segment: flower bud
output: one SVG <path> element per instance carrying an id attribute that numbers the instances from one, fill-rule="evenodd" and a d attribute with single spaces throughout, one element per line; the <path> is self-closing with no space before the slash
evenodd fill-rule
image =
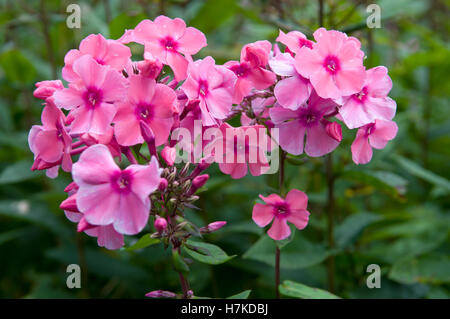
<path id="1" fill-rule="evenodd" d="M 326 125 L 326 133 L 332 138 L 339 142 L 342 141 L 342 129 L 340 124 L 336 122 L 327 122 Z"/>
<path id="2" fill-rule="evenodd" d="M 90 229 L 97 226 L 90 224 L 86 221 L 85 217 L 84 216 L 79 222 L 77 226 L 77 232 L 82 232 L 86 230 Z"/>
<path id="3" fill-rule="evenodd" d="M 191 193 L 192 194 L 200 188 L 205 185 L 209 178 L 209 175 L 207 174 L 203 174 L 198 176 L 197 176 L 192 180 L 192 184 Z"/>
<path id="4" fill-rule="evenodd" d="M 74 190 L 77 190 L 79 188 L 77 184 L 75 182 L 71 182 L 64 190 L 64 192 L 68 193 Z"/>
<path id="5" fill-rule="evenodd" d="M 76 202 L 76 193 L 70 196 L 60 204 L 60 208 L 63 210 L 73 212 L 77 212 L 79 213 Z"/>
<path id="6" fill-rule="evenodd" d="M 162 192 L 165 191 L 168 185 L 168 183 L 167 179 L 163 178 L 162 179 L 161 177 L 160 182 L 158 189 Z"/>
<path id="7" fill-rule="evenodd" d="M 152 56 L 149 52 L 145 52 L 144 55 L 144 61 L 141 61 L 137 63 L 137 67 L 139 71 L 142 76 L 154 79 L 156 79 L 160 73 L 163 67 L 162 63 L 157 59 Z"/>
<path id="8" fill-rule="evenodd" d="M 227 222 L 225 221 L 217 221 L 209 224 L 205 227 L 200 228 L 200 232 L 203 233 L 208 233 L 213 232 L 218 230 L 227 224 Z"/>
<path id="9" fill-rule="evenodd" d="M 156 290 L 150 292 L 145 295 L 146 297 L 155 298 L 175 298 L 176 296 L 176 294 L 172 292 L 168 291 L 160 290 Z"/>
<path id="10" fill-rule="evenodd" d="M 50 81 L 45 81 L 37 82 L 36 85 L 37 88 L 34 90 L 33 95 L 37 98 L 46 100 L 45 99 L 53 95 L 54 92 L 59 89 L 63 89 L 64 88 L 63 83 L 59 80 L 48 80 Z"/>
<path id="11" fill-rule="evenodd" d="M 161 217 L 157 217 L 154 222 L 154 226 L 157 231 L 161 233 L 162 232 L 167 228 L 167 220 L 165 218 Z"/>
<path id="12" fill-rule="evenodd" d="M 168 146 L 165 146 L 161 152 L 161 155 L 164 160 L 167 164 L 169 166 L 173 166 L 174 163 L 176 158 L 176 149 Z"/>
<path id="13" fill-rule="evenodd" d="M 148 124 L 143 121 L 140 121 L 140 128 L 143 139 L 147 142 L 150 154 L 153 156 L 157 155 L 155 142 L 155 138 L 154 134 L 152 130 L 148 125 Z"/>

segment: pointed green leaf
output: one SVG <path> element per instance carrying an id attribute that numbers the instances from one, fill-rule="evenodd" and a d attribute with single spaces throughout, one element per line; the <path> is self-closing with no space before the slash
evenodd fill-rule
<path id="1" fill-rule="evenodd" d="M 229 256 L 219 247 L 215 245 L 207 243 L 190 240 L 188 240 L 186 245 L 182 248 L 194 259 L 203 263 L 216 265 L 217 264 L 222 264 L 235 257 L 235 255 Z"/>
<path id="2" fill-rule="evenodd" d="M 279 287 L 280 293 L 286 296 L 297 298 L 306 299 L 339 299 L 341 298 L 325 290 L 310 287 L 302 284 L 287 280 L 282 283 Z"/>

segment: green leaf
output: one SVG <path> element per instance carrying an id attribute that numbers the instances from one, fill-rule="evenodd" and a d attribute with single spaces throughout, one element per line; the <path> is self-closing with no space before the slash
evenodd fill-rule
<path id="1" fill-rule="evenodd" d="M 203 263 L 216 265 L 217 264 L 221 264 L 226 262 L 235 257 L 235 255 L 229 256 L 219 247 L 215 245 L 207 243 L 194 241 L 189 239 L 186 244 L 183 248 L 192 258 Z"/>
<path id="2" fill-rule="evenodd" d="M 371 224 L 382 219 L 379 215 L 367 212 L 363 212 L 361 213 L 355 214 L 348 217 L 336 228 L 335 234 L 335 239 L 337 246 L 341 248 L 345 248 L 354 243 L 355 243 L 359 236 L 366 227 Z"/>
<path id="3" fill-rule="evenodd" d="M 327 251 L 323 245 L 310 242 L 305 239 L 299 234 L 289 245 L 285 246 L 282 250 L 280 261 L 280 267 L 284 269 L 300 269 L 321 263 L 329 256 L 331 252 Z M 265 234 L 243 255 L 243 258 L 259 261 L 267 264 L 273 267 L 275 266 L 275 253 L 277 245 L 276 245 L 275 241 Z"/>
<path id="4" fill-rule="evenodd" d="M 405 158 L 398 155 L 394 155 L 393 158 L 400 166 L 411 174 L 417 177 L 427 181 L 443 189 L 446 194 L 450 193 L 450 182 L 449 180 L 430 171 L 425 169 L 416 163 L 410 160 Z"/>
<path id="5" fill-rule="evenodd" d="M 251 292 L 251 290 L 246 290 L 244 291 L 239 293 L 226 298 L 227 299 L 248 299 L 249 296 Z"/>
<path id="6" fill-rule="evenodd" d="M 21 161 L 13 164 L 5 168 L 0 174 L 0 184 L 7 184 L 20 182 L 40 176 L 43 173 L 39 172 L 35 172 L 31 171 L 32 162 L 26 161 Z"/>
<path id="7" fill-rule="evenodd" d="M 341 298 L 327 291 L 320 289 L 311 287 L 298 283 L 292 281 L 286 280 L 279 287 L 280 293 L 286 296 L 297 298 L 306 299 L 339 299 Z"/>
<path id="8" fill-rule="evenodd" d="M 136 242 L 136 243 L 129 247 L 125 248 L 126 251 L 133 251 L 139 249 L 140 249 L 153 245 L 160 243 L 160 240 L 155 238 L 153 238 L 149 235 L 151 234 L 147 234 L 143 236 Z"/>
<path id="9" fill-rule="evenodd" d="M 400 283 L 406 284 L 421 283 L 429 283 L 433 284 L 448 283 L 450 282 L 450 257 L 442 255 L 431 255 L 418 258 L 405 258 L 400 260 L 394 264 L 389 273 L 389 278 Z"/>
<path id="10" fill-rule="evenodd" d="M 363 171 L 361 170 L 353 169 L 351 170 L 347 170 L 340 175 L 343 179 L 359 183 L 373 187 L 378 190 L 383 191 L 388 194 L 392 195 L 403 194 L 405 193 L 406 181 L 399 176 L 389 172 L 372 172 L 367 170 Z"/>
<path id="11" fill-rule="evenodd" d="M 203 32 L 207 33 L 219 27 L 229 19 L 239 10 L 239 6 L 237 5 L 236 1 L 232 0 L 206 0 L 200 9 L 197 13 L 195 17 L 190 21 L 190 25 L 199 29 Z"/>
<path id="12" fill-rule="evenodd" d="M 0 64 L 5 74 L 7 79 L 12 82 L 17 83 L 24 84 L 32 82 L 36 77 L 36 70 L 32 63 L 17 49 L 13 49 L 0 54 Z"/>

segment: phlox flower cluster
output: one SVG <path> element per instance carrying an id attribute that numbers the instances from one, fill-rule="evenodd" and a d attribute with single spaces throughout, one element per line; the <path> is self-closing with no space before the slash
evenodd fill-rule
<path id="1" fill-rule="evenodd" d="M 186 221 L 180 222 L 185 207 L 195 208 L 196 191 L 206 183 L 209 177 L 204 171 L 212 162 L 211 157 L 189 158 L 189 162 L 178 168 L 175 164 L 179 145 L 174 133 L 182 128 L 193 132 L 195 122 L 201 122 L 201 130 L 216 128 L 225 133 L 204 144 L 201 149 L 222 147 L 223 162 L 216 159 L 221 171 L 235 179 L 250 175 L 258 176 L 268 171 L 267 153 L 261 151 L 259 141 L 268 139 L 270 144 L 292 155 L 323 156 L 335 150 L 342 140 L 342 125 L 357 132 L 351 147 L 353 162 L 363 165 L 371 160 L 373 148 L 380 149 L 396 136 L 397 126 L 393 120 L 397 103 L 388 97 L 392 84 L 386 68 L 381 66 L 366 70 L 363 64 L 364 53 L 358 40 L 341 32 L 320 28 L 314 32 L 314 40 L 309 40 L 300 31 L 280 32 L 276 45 L 264 40 L 243 45 L 239 59 L 219 66 L 211 55 L 198 60 L 192 57 L 208 44 L 203 32 L 186 25 L 182 19 L 160 16 L 153 20 L 144 20 L 117 40 L 106 39 L 100 34 L 93 34 L 82 40 L 78 49 L 71 50 L 66 54 L 62 71 L 63 82 L 59 80 L 43 81 L 36 84 L 35 97 L 43 100 L 42 125 L 32 126 L 29 136 L 29 146 L 34 155 L 32 170 L 46 170 L 49 177 L 57 177 L 59 168 L 72 174 L 73 182 L 65 189 L 69 196 L 61 205 L 68 219 L 77 224 L 77 229 L 97 238 L 99 245 L 113 250 L 124 246 L 124 235 L 140 234 L 152 218 L 155 238 L 165 238 L 177 249 L 192 233 L 185 229 Z M 268 235 L 278 241 L 290 235 L 289 223 L 302 230 L 308 224 L 307 198 L 306 193 L 293 189 L 284 198 L 276 194 L 260 197 L 265 202 L 254 205 L 253 219 L 258 226 L 264 227 L 272 222 Z M 145 47 L 141 61 L 133 61 L 129 43 L 136 43 Z M 214 231 L 223 226 L 225 222 L 215 222 L 201 228 L 205 232 Z M 233 127 L 227 121 L 239 115 L 243 126 Z M 250 131 L 256 132 L 256 142 L 247 139 Z M 195 133 L 187 143 L 196 148 Z M 278 134 L 270 134 L 269 129 L 276 129 Z"/>

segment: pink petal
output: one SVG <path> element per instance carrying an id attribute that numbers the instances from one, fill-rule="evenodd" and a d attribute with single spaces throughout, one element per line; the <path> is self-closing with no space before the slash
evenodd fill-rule
<path id="1" fill-rule="evenodd" d="M 289 122 L 288 122 L 275 126 L 279 128 L 279 137 L 277 141 L 283 150 L 289 153 L 295 155 L 303 154 L 305 131 L 306 133 L 306 128 L 298 123 L 298 121 L 294 120 Z"/>
<path id="2" fill-rule="evenodd" d="M 139 197 L 139 196 L 132 192 L 127 194 L 120 197 L 120 205 L 115 213 L 115 217 L 113 225 L 116 231 L 122 234 L 129 235 L 133 235 L 138 233 L 144 228 L 147 223 L 149 215 L 150 205 L 150 201 L 147 197 L 143 202 Z"/>
<path id="3" fill-rule="evenodd" d="M 309 78 L 315 73 L 322 68 L 323 62 L 324 59 L 316 52 L 306 47 L 302 47 L 297 54 L 295 58 L 295 67 L 297 72 L 305 78 Z"/>
<path id="4" fill-rule="evenodd" d="M 305 151 L 309 156 L 314 157 L 319 157 L 329 153 L 333 151 L 340 143 L 334 139 L 327 134 L 325 128 L 323 124 L 320 123 L 307 129 Z"/>
<path id="5" fill-rule="evenodd" d="M 307 226 L 309 218 L 310 213 L 306 210 L 304 209 L 300 209 L 298 210 L 292 210 L 287 218 L 287 221 L 295 225 L 297 229 L 301 230 L 303 229 Z"/>
<path id="6" fill-rule="evenodd" d="M 282 240 L 287 238 L 291 234 L 291 230 L 287 224 L 287 220 L 284 218 L 274 218 L 273 224 L 272 225 L 267 234 L 273 239 L 276 240 Z"/>
<path id="7" fill-rule="evenodd" d="M 58 137 L 58 133 L 55 129 L 50 131 L 40 131 L 35 138 L 35 146 L 39 153 L 40 158 L 47 162 L 52 163 L 57 161 L 61 158 L 63 151 L 63 145 L 61 141 Z"/>
<path id="8" fill-rule="evenodd" d="M 325 69 L 321 68 L 321 69 L 312 75 L 310 79 L 312 85 L 317 93 L 321 98 L 328 99 L 339 99 L 342 95 L 340 88 L 337 87 L 332 75 L 328 73 Z"/>
<path id="9" fill-rule="evenodd" d="M 232 103 L 232 97 L 230 93 L 225 89 L 221 88 L 217 88 L 209 92 L 209 94 L 206 99 L 206 103 L 210 112 L 212 116 L 218 119 L 222 119 L 226 118 L 229 113 L 231 109 Z"/>
<path id="10" fill-rule="evenodd" d="M 155 145 L 158 146 L 165 144 L 167 142 L 170 131 L 173 125 L 173 118 L 162 119 L 158 118 L 155 118 L 149 123 L 151 128 L 155 135 Z"/>
<path id="11" fill-rule="evenodd" d="M 246 163 L 219 163 L 219 168 L 224 174 L 228 174 L 229 175 L 234 179 L 239 179 L 245 176 L 246 176 L 248 168 Z"/>
<path id="12" fill-rule="evenodd" d="M 299 210 L 306 209 L 307 207 L 308 199 L 307 195 L 303 192 L 299 190 L 295 189 L 291 189 L 288 193 L 285 200 L 289 206 L 290 210 Z"/>
<path id="13" fill-rule="evenodd" d="M 398 131 L 398 127 L 396 123 L 392 121 L 376 120 L 374 128 L 372 134 L 369 135 L 369 140 L 370 146 L 377 149 L 381 149 L 385 147 L 388 141 L 394 139 Z"/>
<path id="14" fill-rule="evenodd" d="M 261 90 L 265 89 L 275 83 L 276 77 L 275 73 L 272 72 L 268 70 L 261 68 L 257 68 L 252 70 L 250 74 L 248 75 L 249 79 L 253 82 L 254 87 L 259 90 Z"/>
<path id="15" fill-rule="evenodd" d="M 140 131 L 139 121 L 134 117 L 134 118 L 119 120 L 115 120 L 114 131 L 115 136 L 119 144 L 125 146 L 130 146 L 142 143 L 144 142 L 143 138 Z"/>
<path id="16" fill-rule="evenodd" d="M 260 227 L 264 227 L 268 225 L 273 219 L 274 217 L 273 210 L 273 206 L 265 205 L 264 205 L 260 203 L 256 203 L 253 208 L 252 214 L 252 218 L 255 223 Z"/>
<path id="17" fill-rule="evenodd" d="M 76 74 L 80 77 L 86 87 L 92 86 L 96 87 L 100 87 L 103 83 L 108 70 L 108 68 L 102 66 L 95 61 L 92 57 L 88 55 L 84 55 L 75 61 L 73 65 L 73 69 Z"/>
<path id="18" fill-rule="evenodd" d="M 284 203 L 284 200 L 277 194 L 271 194 L 266 197 L 259 195 L 259 196 L 266 204 L 274 206 L 275 205 Z"/>
<path id="19" fill-rule="evenodd" d="M 352 129 L 357 128 L 372 122 L 373 118 L 367 111 L 365 105 L 357 101 L 356 101 L 354 97 L 350 97 L 344 104 L 343 106 L 339 108 L 339 113 L 342 117 L 344 122 L 348 128 Z"/>
<path id="20" fill-rule="evenodd" d="M 77 206 L 84 216 L 89 224 L 96 225 L 109 225 L 117 219 L 117 214 L 116 212 L 119 207 L 121 200 L 120 194 L 114 191 L 109 183 L 102 184 L 83 186 L 80 187 L 77 193 Z"/>
<path id="21" fill-rule="evenodd" d="M 184 57 L 180 54 L 181 53 L 168 51 L 167 54 L 167 64 L 170 66 L 174 73 L 176 81 L 181 81 L 185 79 L 186 79 L 187 73 L 186 73 L 188 65 L 188 62 L 185 57 Z"/>
<path id="22" fill-rule="evenodd" d="M 101 105 L 96 107 L 92 112 L 91 120 L 88 132 L 101 135 L 107 132 L 116 112 L 116 108 L 114 105 L 107 103 L 102 103 Z"/>
<path id="23" fill-rule="evenodd" d="M 75 182 L 79 187 L 106 183 L 109 185 L 111 175 L 120 170 L 114 161 L 106 145 L 98 144 L 95 145 L 91 146 L 82 153 L 78 161 L 73 166 L 72 176 Z"/>
<path id="24" fill-rule="evenodd" d="M 132 172 L 133 179 L 131 184 L 131 188 L 134 193 L 144 202 L 147 197 L 154 191 L 158 188 L 160 181 L 160 176 L 162 171 L 159 167 L 158 163 L 155 157 L 153 157 L 148 165 L 131 165 L 125 170 Z"/>
<path id="25" fill-rule="evenodd" d="M 176 40 L 180 38 L 184 34 L 186 29 L 186 25 L 184 21 L 179 18 L 171 19 L 165 16 L 161 15 L 154 20 L 154 24 L 157 28 L 157 34 L 161 37 L 171 36 Z"/>
<path id="26" fill-rule="evenodd" d="M 389 93 L 392 88 L 392 81 L 388 75 L 388 71 L 386 67 L 382 66 L 377 67 L 373 68 L 366 71 L 367 79 L 366 81 L 369 88 L 370 94 L 375 97 L 386 97 Z"/>
<path id="27" fill-rule="evenodd" d="M 119 72 L 110 69 L 106 74 L 104 81 L 101 87 L 102 92 L 103 96 L 103 100 L 109 102 L 114 102 L 122 100 L 126 97 L 127 89 L 127 81 Z"/>
<path id="28" fill-rule="evenodd" d="M 335 76 L 336 85 L 338 86 L 341 95 L 344 96 L 354 94 L 360 92 L 363 86 L 365 78 L 365 71 L 362 65 L 357 68 L 348 69 L 344 70 L 340 70 Z"/>
<path id="29" fill-rule="evenodd" d="M 77 107 L 83 104 L 84 102 L 83 100 L 80 92 L 74 89 L 69 87 L 64 89 L 55 91 L 53 95 L 54 101 L 57 106 L 61 108 L 64 108 L 69 110 Z"/>
<path id="30" fill-rule="evenodd" d="M 167 119 L 172 117 L 174 112 L 177 111 L 176 105 L 177 101 L 177 97 L 175 92 L 171 88 L 166 85 L 161 84 L 157 84 L 155 88 L 154 94 L 151 100 L 151 104 L 155 107 L 153 109 L 155 117 Z"/>
<path id="31" fill-rule="evenodd" d="M 288 53 L 280 53 L 282 54 L 277 54 L 276 56 L 269 60 L 269 65 L 273 72 L 278 75 L 283 76 L 292 76 L 296 74 L 297 74 L 297 72 L 295 68 L 295 59 Z"/>
<path id="32" fill-rule="evenodd" d="M 308 81 L 302 77 L 297 75 L 282 80 L 277 83 L 274 90 L 275 97 L 276 97 L 278 102 L 283 106 L 290 109 L 294 110 L 298 109 L 301 105 L 305 103 L 309 96 L 311 91 L 311 89 Z"/>
<path id="33" fill-rule="evenodd" d="M 395 115 L 397 106 L 395 101 L 388 97 L 382 97 L 378 98 L 370 96 L 368 96 L 364 104 L 367 111 L 370 115 L 372 120 L 371 122 L 376 119 L 391 120 Z"/>
<path id="34" fill-rule="evenodd" d="M 351 146 L 352 156 L 353 161 L 357 164 L 364 164 L 369 163 L 372 157 L 372 149 L 368 142 L 368 138 L 365 133 L 365 128 L 361 128 L 359 129 L 358 129 L 356 137 Z"/>
<path id="35" fill-rule="evenodd" d="M 100 247 L 104 247 L 110 250 L 114 250 L 119 249 L 124 246 L 124 237 L 121 233 L 116 232 L 112 225 L 108 225 L 106 226 L 101 226 L 96 228 L 97 230 L 97 238 L 98 236 L 97 242 Z"/>
<path id="36" fill-rule="evenodd" d="M 193 55 L 197 53 L 202 48 L 207 46 L 207 41 L 205 35 L 200 31 L 192 27 L 187 27 L 183 35 L 178 39 L 178 51 L 184 54 Z"/>

